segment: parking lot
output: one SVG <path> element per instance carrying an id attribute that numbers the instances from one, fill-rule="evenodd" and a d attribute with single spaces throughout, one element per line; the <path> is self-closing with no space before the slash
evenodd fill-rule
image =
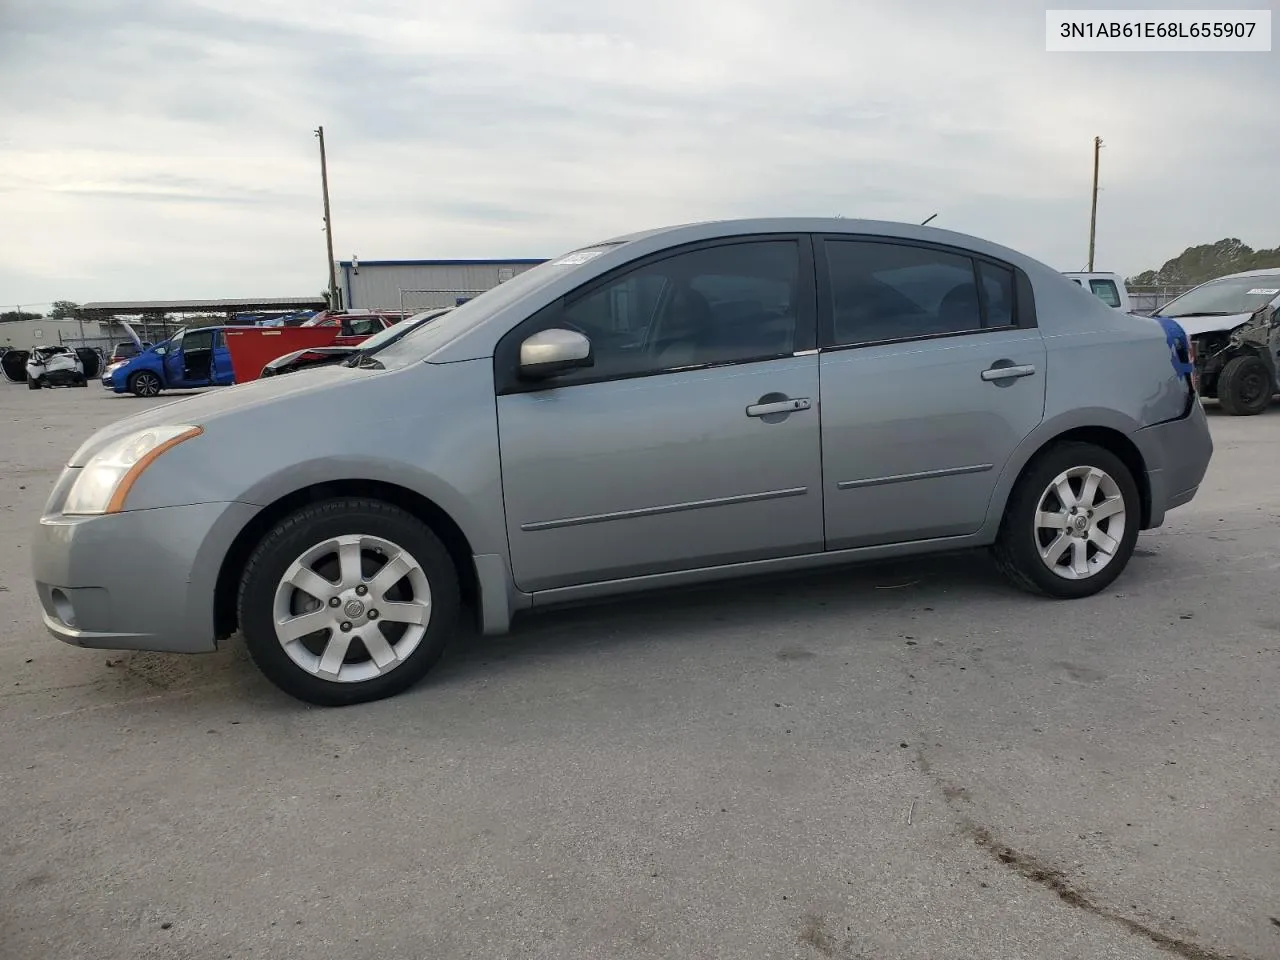
<path id="1" fill-rule="evenodd" d="M 1072 603 L 1037 600 L 1011 589 L 984 556 L 968 555 L 689 591 L 547 614 L 502 637 L 459 643 L 424 684 L 393 700 L 342 710 L 311 709 L 269 687 L 234 641 L 214 656 L 184 657 L 71 649 L 45 634 L 29 579 L 28 533 L 60 465 L 95 428 L 174 395 L 148 400 L 107 395 L 93 382 L 87 390 L 0 388 L 0 956 L 3 960 L 185 958 L 699 957 L 756 958 L 1263 958 L 1280 956 L 1280 595 L 1280 407 L 1252 419 L 1209 413 L 1217 452 L 1199 497 L 1142 538 L 1130 569 L 1102 596 Z"/>

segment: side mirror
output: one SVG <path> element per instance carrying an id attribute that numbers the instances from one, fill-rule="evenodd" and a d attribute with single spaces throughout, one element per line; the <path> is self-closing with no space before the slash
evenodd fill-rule
<path id="1" fill-rule="evenodd" d="M 591 342 L 586 336 L 576 331 L 560 328 L 552 328 L 533 334 L 521 343 L 519 357 L 519 375 L 528 379 L 543 379 L 556 376 L 573 369 L 593 366 Z"/>

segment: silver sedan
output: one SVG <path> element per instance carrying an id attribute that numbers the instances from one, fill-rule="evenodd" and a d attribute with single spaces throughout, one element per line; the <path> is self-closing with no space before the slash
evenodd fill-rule
<path id="1" fill-rule="evenodd" d="M 529 608 L 690 583 L 965 548 L 988 548 L 1016 586 L 1054 598 L 1083 598 L 1107 587 L 1129 562 L 1137 536 L 1196 495 L 1213 449 L 1192 376 L 1187 340 L 1175 322 L 1117 313 L 1045 264 L 994 243 L 935 228 L 855 220 L 778 219 L 705 223 L 639 233 L 587 246 L 551 260 L 343 366 L 318 367 L 156 407 L 97 432 L 75 453 L 53 488 L 34 540 L 34 580 L 47 627 L 58 639 L 86 647 L 206 652 L 239 629 L 256 664 L 283 690 L 315 704 L 347 704 L 389 696 L 417 682 L 439 658 L 464 613 L 493 635 Z"/>

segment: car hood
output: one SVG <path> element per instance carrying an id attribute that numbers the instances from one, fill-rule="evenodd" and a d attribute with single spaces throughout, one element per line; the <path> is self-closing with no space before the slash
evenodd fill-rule
<path id="1" fill-rule="evenodd" d="M 1189 336 L 1198 336 L 1206 333 L 1227 332 L 1248 321 L 1253 316 L 1252 312 L 1225 316 L 1199 316 L 1173 317 L 1167 318 L 1177 323 L 1185 332 Z M 1154 316 L 1161 316 L 1158 312 Z"/>
<path id="2" fill-rule="evenodd" d="M 325 356 L 345 357 L 360 351 L 359 345 L 349 345 L 347 346 L 316 346 L 301 348 L 270 361 L 267 366 L 275 366 L 307 354 L 313 354 Z"/>
<path id="3" fill-rule="evenodd" d="M 143 349 L 143 341 L 131 324 L 123 320 L 118 320 L 120 324 L 141 352 Z"/>
<path id="4" fill-rule="evenodd" d="M 73 467 L 83 466 L 100 449 L 114 440 L 139 430 L 164 425 L 204 425 L 228 415 L 243 413 L 291 395 L 318 394 L 355 385 L 369 377 L 385 375 L 384 371 L 332 366 L 321 366 L 299 371 L 287 377 L 270 377 L 175 400 L 155 406 L 103 428 L 84 442 L 67 463 Z M 331 395 L 314 400 L 317 411 L 334 401 Z"/>

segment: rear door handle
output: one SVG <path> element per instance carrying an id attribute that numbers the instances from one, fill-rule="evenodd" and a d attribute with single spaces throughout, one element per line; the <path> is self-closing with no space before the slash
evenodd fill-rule
<path id="1" fill-rule="evenodd" d="M 1036 371 L 1035 365 L 1028 364 L 1022 365 L 994 366 L 982 371 L 980 375 L 982 380 L 988 382 L 1032 376 Z"/>
<path id="2" fill-rule="evenodd" d="M 762 417 L 775 414 L 782 414 L 811 409 L 811 402 L 810 398 L 791 398 L 785 400 L 752 404 L 746 407 L 746 415 L 750 417 Z"/>

